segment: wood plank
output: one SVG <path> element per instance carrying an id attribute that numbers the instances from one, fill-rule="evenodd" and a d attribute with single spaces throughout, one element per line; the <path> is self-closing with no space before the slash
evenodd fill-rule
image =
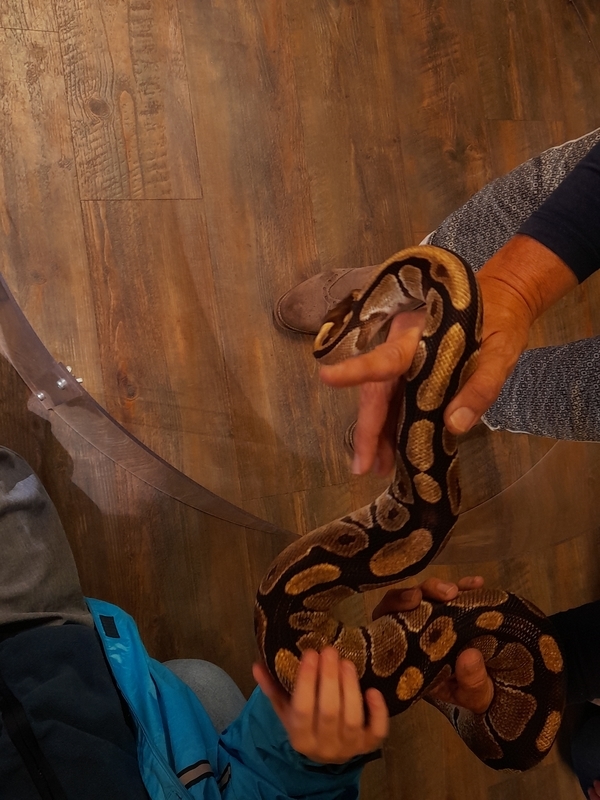
<path id="1" fill-rule="evenodd" d="M 493 120 L 538 120 L 553 121 L 561 118 L 560 73 L 555 54 L 552 16 L 544 0 L 503 0 L 499 2 L 474 0 L 471 4 L 473 29 L 475 36 L 479 74 L 486 118 Z"/>
<path id="2" fill-rule="evenodd" d="M 57 28 L 53 5 L 45 0 L 0 0 L 0 28 L 46 31 L 56 31 Z"/>
<path id="3" fill-rule="evenodd" d="M 576 138 L 600 126 L 600 109 L 593 98 L 598 96 L 600 80 L 600 17 L 597 4 L 592 0 L 573 0 L 567 3 L 554 2 L 551 18 L 556 46 L 557 61 L 560 66 L 558 77 L 560 90 L 560 108 L 565 121 L 567 138 Z"/>
<path id="4" fill-rule="evenodd" d="M 98 367 L 97 335 L 94 320 L 75 170 L 73 150 L 68 127 L 65 123 L 68 118 L 59 45 L 55 34 L 0 30 L 0 48 L 3 54 L 0 67 L 6 113 L 0 118 L 0 137 L 2 152 L 0 175 L 0 268 L 20 306 L 47 347 L 56 359 L 72 366 L 76 374 L 84 377 L 88 389 L 99 401 L 103 401 L 102 382 Z"/>
<path id="5" fill-rule="evenodd" d="M 202 201 L 119 201 L 83 204 L 94 304 L 100 344 L 100 358 L 108 412 L 156 453 L 206 487 L 236 503 L 240 494 L 221 341 L 222 311 L 217 307 Z"/>
<path id="6" fill-rule="evenodd" d="M 380 45 L 384 26 L 393 24 L 391 3 L 335 3 L 322 0 L 312 3 L 287 2 L 287 15 L 295 77 L 301 111 L 309 181 L 315 220 L 315 234 L 323 268 L 353 267 L 380 263 L 393 253 L 414 242 L 410 216 L 412 203 L 405 186 L 401 136 L 402 127 L 396 99 L 398 89 L 390 62 L 391 53 Z M 392 34 L 400 33 L 394 26 Z"/>
<path id="7" fill-rule="evenodd" d="M 201 196 L 201 192 L 180 27 L 175 0 L 107 3 L 84 0 L 56 0 L 55 4 L 63 55 L 72 131 L 80 189 L 82 199 L 153 198 L 193 198 Z"/>
<path id="8" fill-rule="evenodd" d="M 211 5 L 182 0 L 181 7 L 201 168 L 206 201 L 206 216 L 218 307 L 224 310 L 222 320 L 223 342 L 243 499 L 255 499 L 346 480 L 345 463 L 342 471 L 337 441 L 320 433 L 339 418 L 339 397 L 317 383 L 316 365 L 303 339 L 272 328 L 273 300 L 297 280 L 298 272 L 314 271 L 317 260 L 308 174 L 304 157 L 303 132 L 291 66 L 287 21 L 278 4 L 262 2 L 259 15 L 243 2 Z"/>
<path id="9" fill-rule="evenodd" d="M 451 3 L 436 0 L 431 3 L 395 4 L 385 21 L 385 31 L 381 32 L 381 46 L 389 52 L 394 75 L 396 108 L 402 126 L 401 138 L 406 184 L 411 210 L 411 219 L 414 231 L 430 231 L 492 178 L 489 162 L 489 145 L 487 141 L 470 3 L 460 0 Z"/>

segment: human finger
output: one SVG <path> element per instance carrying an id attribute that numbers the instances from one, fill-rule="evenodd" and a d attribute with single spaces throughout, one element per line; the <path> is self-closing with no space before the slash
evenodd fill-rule
<path id="1" fill-rule="evenodd" d="M 424 327 L 425 317 L 423 311 L 412 311 L 396 315 L 393 320 L 386 341 L 368 352 L 345 360 L 337 364 L 320 366 L 320 376 L 325 384 L 336 387 L 352 386 L 370 382 L 394 380 L 407 371 L 411 364 Z"/>
<path id="2" fill-rule="evenodd" d="M 293 715 L 295 727 L 312 727 L 317 707 L 317 698 L 319 674 L 319 655 L 314 650 L 308 650 L 303 653 L 298 670 L 290 704 Z"/>
<path id="3" fill-rule="evenodd" d="M 365 751 L 376 749 L 388 735 L 389 731 L 389 712 L 384 698 L 381 692 L 373 688 L 369 688 L 365 694 L 365 698 L 369 713 L 369 719 L 367 733 L 367 739 Z"/>
<path id="4" fill-rule="evenodd" d="M 352 746 L 362 734 L 364 723 L 364 706 L 357 672 L 354 663 L 348 660 L 342 660 L 340 664 L 340 670 L 342 694 L 342 726 L 343 738 Z"/>
<path id="5" fill-rule="evenodd" d="M 588 789 L 588 797 L 592 800 L 600 800 L 600 781 L 595 780 L 593 786 Z"/>
<path id="6" fill-rule="evenodd" d="M 255 663 L 252 668 L 252 672 L 255 680 L 260 688 L 270 701 L 273 706 L 275 711 L 280 718 L 285 714 L 290 702 L 289 696 L 277 682 L 272 677 L 263 663 Z"/>
<path id="7" fill-rule="evenodd" d="M 467 576 L 458 580 L 457 584 L 460 591 L 463 591 L 477 589 L 483 587 L 484 583 L 484 578 L 481 576 Z"/>
<path id="8" fill-rule="evenodd" d="M 379 474 L 384 475 L 392 470 L 395 462 L 395 447 L 386 436 L 386 426 L 392 406 L 392 402 L 398 382 L 397 381 L 369 382 L 361 385 L 360 390 L 358 415 L 353 436 L 354 457 L 351 470 L 355 474 L 365 474 L 372 468 Z"/>
<path id="9" fill-rule="evenodd" d="M 321 653 L 319 659 L 318 692 L 315 726 L 317 739 L 321 741 L 332 741 L 338 737 L 340 721 L 341 697 L 341 688 L 338 651 L 331 647 L 326 647 Z"/>
<path id="10" fill-rule="evenodd" d="M 488 708 L 494 696 L 493 684 L 487 672 L 484 659 L 482 653 L 474 647 L 461 652 L 457 659 L 455 669 L 455 677 L 457 686 L 455 694 L 455 703 L 469 709 L 475 713 L 484 713 Z"/>
<path id="11" fill-rule="evenodd" d="M 490 336 L 482 343 L 477 368 L 456 396 L 451 400 L 444 413 L 444 420 L 447 428 L 456 435 L 468 432 L 491 406 L 497 398 L 505 381 L 512 371 L 522 350 L 514 348 L 508 341 L 508 336 L 501 332 L 494 336 Z"/>
<path id="12" fill-rule="evenodd" d="M 459 588 L 456 583 L 444 581 L 434 576 L 430 576 L 425 581 L 419 584 L 424 597 L 430 600 L 436 600 L 442 602 L 446 602 L 455 598 L 459 592 Z"/>

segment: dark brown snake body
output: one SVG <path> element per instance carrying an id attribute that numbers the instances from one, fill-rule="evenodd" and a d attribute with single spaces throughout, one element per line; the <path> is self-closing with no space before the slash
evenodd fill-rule
<path id="1" fill-rule="evenodd" d="M 451 674 L 459 651 L 471 646 L 481 649 L 494 684 L 494 700 L 485 714 L 478 715 L 436 702 L 474 753 L 491 768 L 524 770 L 538 763 L 548 753 L 560 725 L 565 695 L 563 659 L 550 621 L 528 601 L 501 590 L 466 591 L 447 604 L 424 602 L 414 611 L 387 615 L 362 628 L 341 624 L 332 613 L 337 604 L 353 594 L 391 585 L 422 570 L 439 552 L 452 531 L 459 512 L 460 492 L 457 439 L 443 426 L 443 410 L 475 368 L 480 339 L 482 310 L 475 275 L 456 256 L 434 247 L 414 247 L 401 252 L 385 262 L 365 289 L 342 302 L 326 319 L 315 343 L 315 355 L 323 363 L 333 363 L 362 351 L 385 321 L 395 314 L 407 296 L 424 301 L 427 311 L 425 330 L 408 374 L 398 429 L 395 478 L 388 488 L 373 503 L 301 537 L 278 556 L 261 582 L 256 601 L 255 618 L 258 647 L 272 675 L 291 693 L 302 651 L 333 646 L 356 665 L 362 689 L 374 686 L 384 694 L 391 715 L 404 711 L 438 682 Z"/>

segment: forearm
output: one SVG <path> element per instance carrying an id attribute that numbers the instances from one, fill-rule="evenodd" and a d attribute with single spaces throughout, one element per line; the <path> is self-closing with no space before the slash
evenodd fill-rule
<path id="1" fill-rule="evenodd" d="M 522 234 L 517 234 L 492 257 L 476 275 L 484 299 L 484 325 L 485 323 L 485 310 L 494 305 L 497 316 L 502 314 L 502 309 L 512 316 L 518 308 L 520 314 L 526 317 L 528 326 L 547 309 L 577 285 L 577 277 L 571 268 L 558 256 L 537 240 Z"/>

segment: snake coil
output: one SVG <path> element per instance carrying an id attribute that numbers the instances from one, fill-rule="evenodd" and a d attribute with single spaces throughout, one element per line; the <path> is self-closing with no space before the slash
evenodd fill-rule
<path id="1" fill-rule="evenodd" d="M 457 439 L 443 425 L 443 409 L 475 369 L 483 316 L 478 287 L 472 271 L 455 255 L 433 246 L 410 247 L 389 258 L 378 270 L 367 287 L 343 300 L 326 318 L 315 342 L 315 356 L 323 363 L 333 363 L 362 352 L 378 330 L 410 296 L 426 303 L 425 330 L 408 373 L 398 428 L 395 477 L 389 487 L 369 505 L 302 536 L 277 557 L 260 584 L 255 605 L 255 625 L 259 648 L 270 673 L 291 693 L 302 651 L 333 646 L 356 666 L 362 690 L 373 686 L 383 693 L 391 715 L 401 713 L 426 694 L 434 684 L 451 675 L 457 655 L 470 646 L 481 650 L 494 685 L 494 698 L 486 713 L 478 714 L 435 701 L 473 752 L 485 763 L 496 769 L 526 770 L 539 762 L 550 750 L 561 722 L 565 693 L 563 660 L 551 622 L 530 602 L 506 591 L 485 589 L 463 592 L 449 603 L 422 602 L 414 611 L 389 614 L 363 627 L 346 626 L 332 615 L 336 605 L 351 595 L 390 585 L 421 571 L 441 549 L 451 533 L 459 513 L 460 491 Z"/>

